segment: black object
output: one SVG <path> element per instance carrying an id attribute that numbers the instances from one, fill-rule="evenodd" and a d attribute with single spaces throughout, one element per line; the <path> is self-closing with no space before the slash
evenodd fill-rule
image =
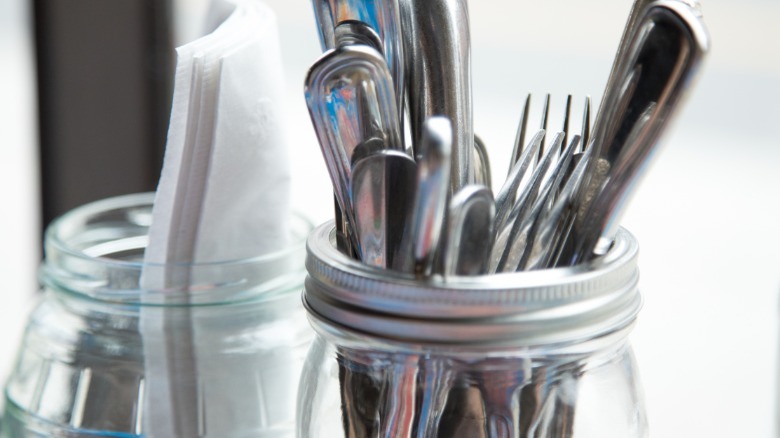
<path id="1" fill-rule="evenodd" d="M 174 56 L 170 33 L 171 0 L 34 0 L 34 12 L 39 98 L 40 157 L 43 225 L 47 225 L 53 218 L 75 207 L 95 200 L 122 194 L 153 190 L 159 178 L 170 111 Z"/>

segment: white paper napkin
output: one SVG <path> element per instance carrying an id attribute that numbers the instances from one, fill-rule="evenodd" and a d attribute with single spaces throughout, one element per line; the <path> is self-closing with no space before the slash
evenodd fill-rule
<path id="1" fill-rule="evenodd" d="M 266 6 L 254 0 L 238 0 L 228 18 L 210 34 L 177 49 L 177 63 L 173 103 L 163 168 L 155 200 L 145 262 L 158 264 L 197 263 L 234 260 L 266 254 L 284 248 L 288 241 L 290 179 L 284 126 L 283 77 L 275 17 Z M 272 365 L 260 356 L 235 363 L 216 364 L 208 346 L 230 333 L 232 323 L 203 325 L 201 308 L 143 307 L 141 322 L 147 373 L 143 419 L 144 435 L 152 437 L 186 437 L 203 435 L 230 437 L 234 426 L 259 428 L 262 415 L 251 411 L 252 400 L 241 401 L 242 370 Z M 157 290 L 207 282 L 220 282 L 219 278 L 198 278 L 198 271 L 146 269 L 142 275 L 142 288 Z M 246 412 L 216 415 L 220 409 L 209 409 L 209 405 L 247 405 Z M 193 383 L 213 381 L 218 378 L 225 390 Z M 225 8 L 218 5 L 211 10 L 223 15 Z M 147 301 L 165 301 L 165 297 L 156 296 Z M 232 374 L 236 382 L 224 379 Z"/>

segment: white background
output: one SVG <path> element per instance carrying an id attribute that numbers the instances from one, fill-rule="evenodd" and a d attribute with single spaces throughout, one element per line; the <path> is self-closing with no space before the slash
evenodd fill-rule
<path id="1" fill-rule="evenodd" d="M 622 222 L 641 240 L 641 288 L 646 302 L 633 338 L 645 390 L 652 437 L 772 437 L 775 432 L 778 309 L 780 290 L 780 148 L 777 131 L 780 119 L 780 3 L 776 0 L 703 0 L 703 10 L 714 44 L 689 101 L 662 144 L 662 148 Z M 586 94 L 599 102 L 630 5 L 628 0 L 549 0 L 544 2 L 472 0 L 470 6 L 476 132 L 486 141 L 491 153 L 496 186 L 504 173 L 524 95 L 553 93 L 553 105 L 560 106 L 569 92 L 578 104 Z M 31 43 L 22 0 L 0 1 L 0 223 L 0 277 L 2 281 L 0 308 L 0 372 L 6 373 L 34 286 L 34 269 L 38 259 L 35 156 L 34 89 Z M 330 217 L 332 201 L 329 182 L 306 111 L 301 85 L 307 68 L 320 52 L 309 0 L 268 0 L 279 16 L 289 98 L 294 182 L 293 204 L 318 223 Z"/>

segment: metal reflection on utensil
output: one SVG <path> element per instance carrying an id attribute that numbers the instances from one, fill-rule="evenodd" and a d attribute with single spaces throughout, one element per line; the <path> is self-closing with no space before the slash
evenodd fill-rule
<path id="1" fill-rule="evenodd" d="M 496 232 L 503 229 L 507 221 L 510 212 L 515 202 L 518 191 L 524 191 L 521 185 L 529 180 L 527 177 L 529 171 L 533 170 L 532 164 L 535 160 L 537 152 L 540 149 L 545 133 L 544 131 L 538 131 L 515 163 L 506 181 L 496 197 L 496 207 L 497 211 L 496 215 L 495 228 Z"/>
<path id="2" fill-rule="evenodd" d="M 352 171 L 351 200 L 355 216 L 354 229 L 357 236 L 360 260 L 369 265 L 384 268 L 396 268 L 408 256 L 401 251 L 401 244 L 411 212 L 416 190 L 416 163 L 403 152 L 385 149 L 370 155 L 356 162 Z"/>
<path id="3" fill-rule="evenodd" d="M 493 233 L 493 224 L 495 216 L 495 205 L 491 191 L 484 186 L 468 185 L 453 196 L 448 211 L 448 237 L 445 241 L 444 254 L 444 276 L 461 275 L 481 275 L 487 273 Z"/>
<path id="4" fill-rule="evenodd" d="M 384 49 L 381 38 L 375 30 L 365 23 L 357 20 L 347 20 L 340 23 L 334 28 L 335 47 L 347 45 L 363 45 L 371 47 L 383 54 Z"/>
<path id="5" fill-rule="evenodd" d="M 344 45 L 324 54 L 309 70 L 305 82 L 305 93 L 308 108 L 332 182 L 336 199 L 346 223 L 354 225 L 355 219 L 350 201 L 350 189 L 352 154 L 358 145 L 371 138 L 380 138 L 387 149 L 398 149 L 403 147 L 400 138 L 400 130 L 390 74 L 383 58 L 375 49 L 360 45 Z M 343 231 L 347 233 L 350 242 L 358 254 L 362 252 L 356 237 L 348 229 Z"/>
<path id="6" fill-rule="evenodd" d="M 522 241 L 522 248 L 510 248 L 511 257 L 505 270 L 512 271 L 526 270 L 531 259 L 537 259 L 544 254 L 545 248 L 553 244 L 556 236 L 543 236 L 550 240 L 539 239 L 539 232 L 543 227 L 547 216 L 559 195 L 559 190 L 573 156 L 573 152 L 581 140 L 576 134 L 563 152 L 551 174 L 544 185 L 528 216 L 524 219 L 524 223 L 521 229 L 522 237 L 515 240 Z"/>
<path id="7" fill-rule="evenodd" d="M 525 145 L 525 140 L 530 109 L 531 94 L 529 93 L 526 97 L 518 125 L 512 153 L 510 157 L 508 174 L 506 179 L 509 180 L 516 163 L 521 160 Z"/>
<path id="8" fill-rule="evenodd" d="M 402 272 L 413 272 L 417 275 L 430 276 L 433 270 L 434 257 L 438 248 L 446 211 L 450 169 L 450 159 L 452 143 L 452 125 L 446 117 L 432 117 L 426 121 L 423 130 L 423 135 L 418 144 L 417 153 L 417 189 L 409 228 L 404 237 L 404 253 L 408 255 L 406 260 L 399 260 L 403 265 Z"/>
<path id="9" fill-rule="evenodd" d="M 709 38 L 697 11 L 682 2 L 663 0 L 650 3 L 644 10 L 633 33 L 630 35 L 626 60 L 616 60 L 617 71 L 613 88 L 607 90 L 593 129 L 592 146 L 595 150 L 587 174 L 588 179 L 578 196 L 578 216 L 573 227 L 574 251 L 570 256 L 569 264 L 575 264 L 591 258 L 600 241 L 611 242 L 618 227 L 618 223 L 638 179 L 643 173 L 662 133 L 665 131 L 689 88 L 689 84 L 709 46 Z"/>
<path id="10" fill-rule="evenodd" d="M 470 35 L 466 0 L 399 0 L 405 58 L 408 72 L 408 105 L 412 138 L 420 138 L 425 120 L 432 116 L 446 116 L 452 121 L 454 132 L 453 139 L 450 192 L 455 193 L 460 188 L 473 181 L 472 156 L 474 137 L 472 107 L 470 59 Z"/>
<path id="11" fill-rule="evenodd" d="M 492 175 L 488 152 L 485 144 L 481 138 L 475 134 L 474 139 L 473 165 L 474 175 L 474 183 L 480 185 L 490 188 L 492 185 Z"/>
<path id="12" fill-rule="evenodd" d="M 431 356 L 421 360 L 421 371 L 420 375 L 422 396 L 419 410 L 418 430 L 424 437 L 440 437 L 439 429 L 441 421 L 441 415 L 446 405 L 457 374 L 453 368 L 451 358 Z"/>
<path id="13" fill-rule="evenodd" d="M 521 255 L 511 249 L 517 246 L 523 246 L 523 242 L 516 242 L 517 236 L 525 236 L 520 232 L 528 226 L 527 218 L 532 211 L 532 207 L 539 195 L 548 171 L 552 165 L 555 157 L 559 153 L 560 144 L 563 140 L 563 133 L 557 133 L 551 145 L 545 153 L 539 164 L 535 169 L 526 188 L 520 193 L 518 198 L 514 203 L 502 230 L 496 232 L 506 234 L 506 244 L 494 246 L 491 255 L 491 263 L 495 263 L 495 272 L 501 272 L 512 270 L 511 265 L 516 266 L 516 260 Z"/>
<path id="14" fill-rule="evenodd" d="M 555 199 L 554 203 L 547 212 L 540 213 L 536 232 L 528 243 L 528 256 L 518 265 L 518 270 L 530 270 L 550 268 L 556 266 L 561 255 L 564 250 L 563 246 L 570 231 L 574 215 L 573 198 L 581 182 L 591 149 L 589 149 L 579 156 L 579 161 L 571 172 L 567 172 L 563 186 Z M 572 163 L 574 162 L 577 154 L 572 157 Z"/>
<path id="15" fill-rule="evenodd" d="M 314 10 L 323 50 L 334 49 L 338 44 L 338 27 L 345 22 L 356 23 L 362 23 L 376 34 L 381 43 L 381 51 L 392 77 L 396 107 L 403 111 L 404 103 L 404 77 L 405 71 L 398 0 L 311 0 Z M 365 34 L 364 29 L 358 33 Z"/>

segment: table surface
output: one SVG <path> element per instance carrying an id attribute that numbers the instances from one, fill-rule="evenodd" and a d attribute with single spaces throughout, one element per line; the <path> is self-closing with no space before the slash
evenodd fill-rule
<path id="1" fill-rule="evenodd" d="M 780 115 L 780 50 L 770 44 L 780 42 L 780 32 L 775 22 L 780 15 L 780 3 L 772 0 L 704 0 L 703 8 L 714 46 L 689 101 L 663 142 L 662 148 L 622 222 L 640 241 L 641 288 L 646 302 L 632 337 L 645 390 L 652 436 L 665 437 L 769 437 L 775 434 L 778 298 L 780 290 L 780 205 L 776 191 L 780 188 L 780 148 L 775 131 Z M 560 106 L 570 92 L 578 103 L 588 93 L 598 104 L 630 5 L 629 1 L 605 0 L 589 1 L 565 0 L 552 2 L 517 2 L 479 1 L 470 3 L 475 130 L 487 143 L 497 181 L 505 168 L 523 99 L 528 91 L 539 97 L 550 91 L 554 106 Z M 0 4 L 0 55 L 10 61 L 0 74 L 0 195 L 5 203 L 0 218 L 0 240 L 7 246 L 0 254 L 0 273 L 6 285 L 0 321 L 4 334 L 0 347 L 2 362 L 11 356 L 31 294 L 19 292 L 35 290 L 34 270 L 38 259 L 37 240 L 33 71 L 29 40 L 21 18 L 21 0 Z M 278 14 L 288 83 L 294 206 L 317 222 L 330 218 L 332 201 L 327 176 L 305 106 L 301 85 L 307 67 L 320 53 L 309 0 L 267 0 Z M 8 364 L 2 363 L 0 370 L 5 375 Z"/>

